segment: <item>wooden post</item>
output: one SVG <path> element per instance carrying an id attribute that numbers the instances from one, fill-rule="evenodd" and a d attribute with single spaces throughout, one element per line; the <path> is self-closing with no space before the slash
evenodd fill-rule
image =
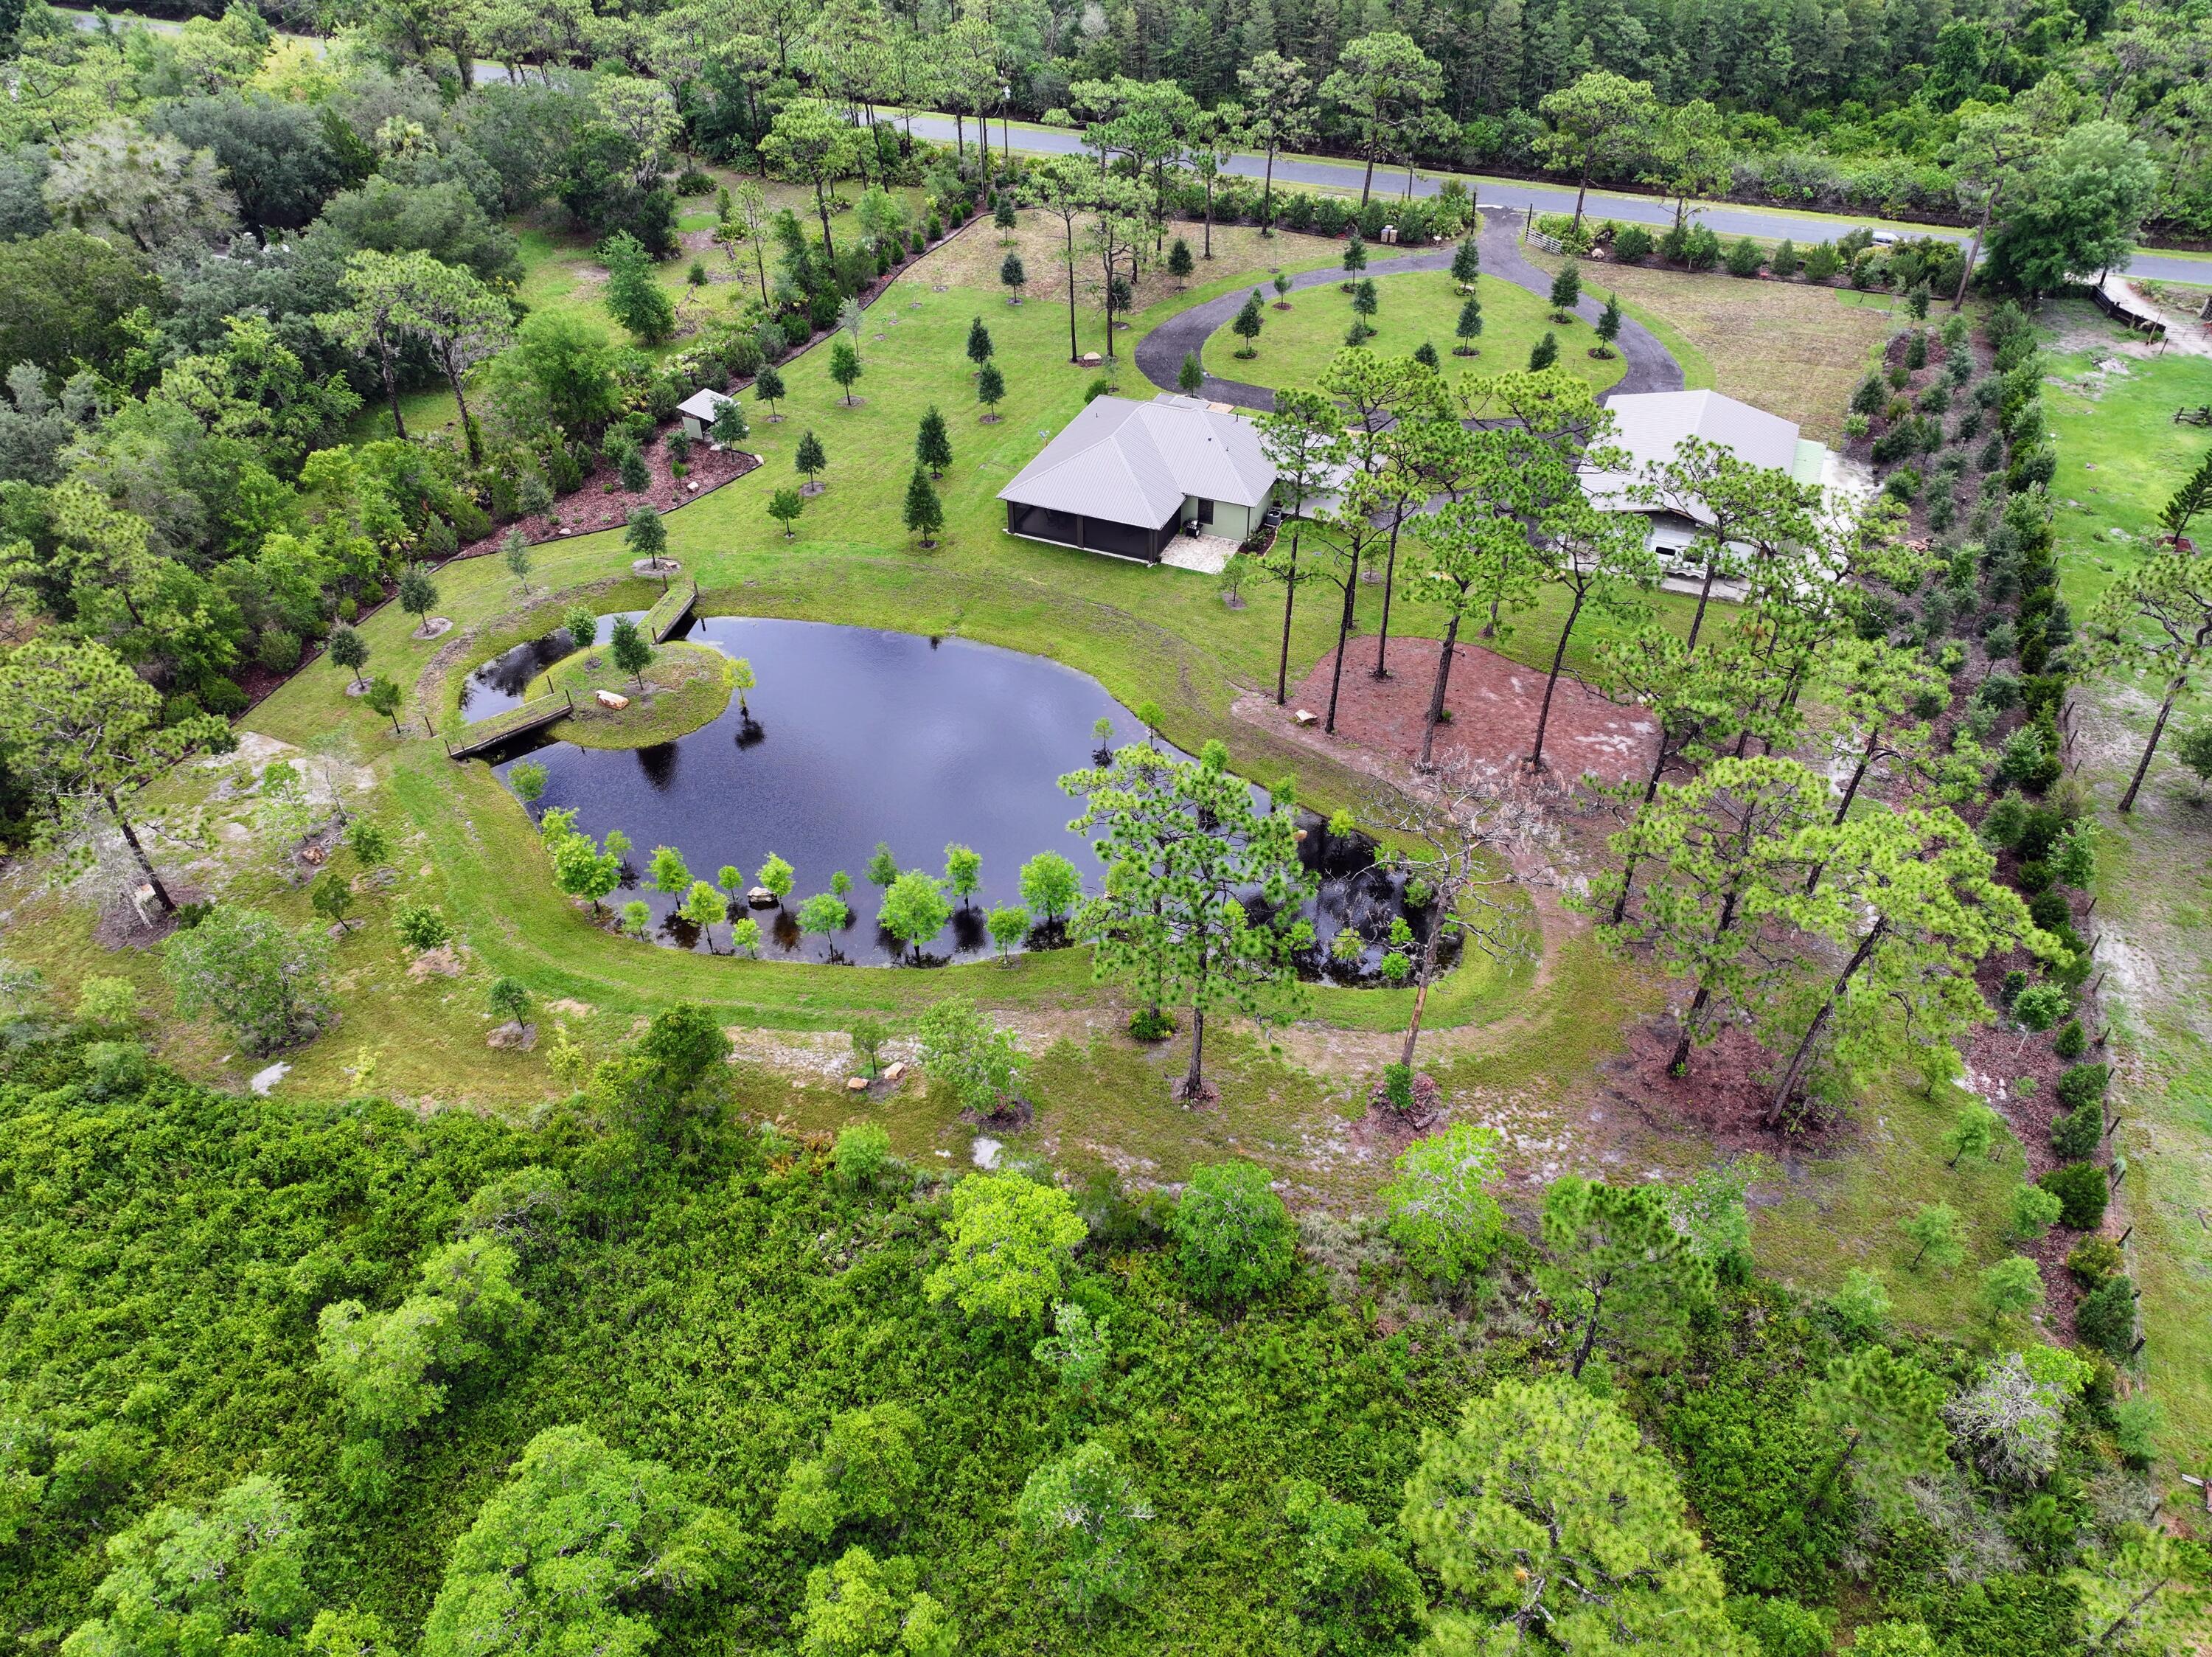
<path id="1" fill-rule="evenodd" d="M 2108 1140 L 2124 1118 L 2116 1115 L 2106 1128 L 2104 1137 Z"/>
<path id="2" fill-rule="evenodd" d="M 2124 1232 L 2122 1237 L 2118 1240 L 2118 1246 L 2124 1247 L 2131 1235 L 2133 1228 L 2131 1223 Z"/>
<path id="3" fill-rule="evenodd" d="M 2130 1349 L 2130 1356 L 2131 1358 L 2140 1353 L 2146 1343 L 2147 1337 L 2139 1334 Z M 2212 1500 L 2208 1500 L 2208 1508 L 2212 1508 Z"/>

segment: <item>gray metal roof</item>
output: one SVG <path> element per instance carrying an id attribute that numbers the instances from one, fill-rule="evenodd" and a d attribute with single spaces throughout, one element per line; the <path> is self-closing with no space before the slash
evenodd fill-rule
<path id="1" fill-rule="evenodd" d="M 1611 398 L 1605 405 L 1615 421 L 1609 442 L 1630 454 L 1632 463 L 1627 473 L 1591 471 L 1583 476 L 1585 492 L 1601 505 L 1627 505 L 1624 492 L 1647 467 L 1673 461 L 1680 442 L 1690 436 L 1729 448 L 1741 462 L 1792 473 L 1798 458 L 1798 428 L 1795 423 L 1711 390 L 1623 394 Z"/>
<path id="2" fill-rule="evenodd" d="M 1276 478 L 1250 420 L 1194 399 L 1166 394 L 1147 403 L 1104 395 L 1094 399 L 999 494 L 999 499 L 1124 524 L 1156 528 L 1180 512 L 1186 496 L 1250 507 L 1264 501 Z"/>

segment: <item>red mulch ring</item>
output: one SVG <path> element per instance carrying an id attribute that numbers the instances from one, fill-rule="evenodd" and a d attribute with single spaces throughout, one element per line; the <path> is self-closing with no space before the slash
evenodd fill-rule
<path id="1" fill-rule="evenodd" d="M 1434 757 L 1446 763 L 1458 756 L 1504 771 L 1516 767 L 1533 743 L 1546 676 L 1479 647 L 1461 643 L 1455 650 L 1446 705 L 1453 718 L 1438 730 Z M 1337 736 L 1409 761 L 1418 760 L 1441 642 L 1425 638 L 1393 638 L 1389 658 L 1392 678 L 1379 682 L 1371 677 L 1377 643 L 1370 634 L 1347 643 L 1336 724 Z M 1546 757 L 1553 773 L 1565 780 L 1589 775 L 1607 783 L 1648 775 L 1658 735 L 1650 718 L 1607 701 L 1579 682 L 1563 676 L 1557 686 L 1546 738 Z M 1331 651 L 1295 688 L 1294 706 L 1326 714 L 1334 653 Z"/>
<path id="2" fill-rule="evenodd" d="M 760 457 L 741 450 L 713 448 L 704 442 L 693 442 L 685 479 L 674 478 L 666 454 L 666 433 L 654 438 L 641 451 L 652 477 L 647 490 L 632 493 L 617 485 L 611 494 L 603 486 L 617 480 L 617 468 L 603 460 L 577 490 L 558 498 L 549 513 L 520 519 L 462 548 L 457 556 L 465 557 L 496 552 L 512 530 L 518 527 L 531 544 L 621 527 L 634 508 L 648 505 L 665 514 L 700 497 L 760 466 Z"/>

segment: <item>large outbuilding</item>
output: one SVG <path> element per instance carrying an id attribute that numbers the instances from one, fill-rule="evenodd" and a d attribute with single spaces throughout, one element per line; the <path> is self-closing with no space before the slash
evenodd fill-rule
<path id="1" fill-rule="evenodd" d="M 1642 513 L 1651 521 L 1649 544 L 1669 566 L 1688 572 L 1703 560 L 1698 543 L 1701 530 L 1711 527 L 1701 510 L 1686 515 L 1635 500 L 1629 491 L 1647 471 L 1674 460 L 1680 443 L 1691 437 L 1729 451 L 1741 462 L 1780 472 L 1807 485 L 1830 484 L 1831 452 L 1818 442 L 1802 438 L 1796 424 L 1712 390 L 1619 394 L 1605 404 L 1616 423 L 1609 441 L 1631 458 L 1626 472 L 1586 471 L 1582 479 L 1591 501 L 1606 509 Z"/>
<path id="2" fill-rule="evenodd" d="M 1259 533 L 1272 498 L 1277 476 L 1249 417 L 1231 408 L 1174 394 L 1163 394 L 1147 402 L 1103 395 L 1094 399 L 998 495 L 1006 503 L 1008 532 L 1017 536 L 1128 559 L 1158 564 L 1170 542 L 1183 531 L 1240 543 Z"/>

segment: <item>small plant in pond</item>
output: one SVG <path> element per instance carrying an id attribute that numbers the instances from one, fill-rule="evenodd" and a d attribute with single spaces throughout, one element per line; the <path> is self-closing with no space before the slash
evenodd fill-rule
<path id="1" fill-rule="evenodd" d="M 1102 716 L 1093 724 L 1094 752 L 1103 753 L 1110 752 L 1115 727 L 1110 716 Z"/>
<path id="2" fill-rule="evenodd" d="M 714 953 L 713 928 L 726 920 L 731 913 L 728 899 L 714 886 L 706 880 L 694 880 L 687 890 L 678 911 L 683 919 L 698 928 L 708 945 L 709 953 Z"/>
<path id="3" fill-rule="evenodd" d="M 758 922 L 748 915 L 731 922 L 731 940 L 732 954 L 742 953 L 749 959 L 758 958 L 763 935 Z"/>
<path id="4" fill-rule="evenodd" d="M 945 883 L 964 910 L 980 885 L 981 856 L 971 848 L 955 843 L 945 846 Z"/>
<path id="5" fill-rule="evenodd" d="M 920 870 L 903 871 L 886 889 L 878 915 L 878 924 L 919 961 L 922 945 L 936 937 L 950 918 L 953 909 L 939 879 Z"/>
<path id="6" fill-rule="evenodd" d="M 515 765 L 508 772 L 508 782 L 515 795 L 527 807 L 534 807 L 543 796 L 548 784 L 549 774 L 544 765 L 534 760 L 526 760 Z"/>
<path id="7" fill-rule="evenodd" d="M 999 948 L 1002 963 L 1011 964 L 1011 947 L 1025 936 L 1030 926 L 1030 917 L 1027 910 L 1018 905 L 995 906 L 989 911 L 986 923 L 989 935 Z"/>
<path id="8" fill-rule="evenodd" d="M 802 936 L 817 935 L 823 936 L 832 957 L 836 953 L 834 935 L 846 925 L 849 912 L 845 899 L 835 894 L 824 892 L 811 896 L 801 903 L 797 912 L 796 923 Z"/>
<path id="9" fill-rule="evenodd" d="M 647 935 L 651 923 L 651 912 L 648 905 L 641 899 L 632 899 L 623 905 L 618 916 L 621 932 L 641 941 Z"/>
<path id="10" fill-rule="evenodd" d="M 875 886 L 886 889 L 897 880 L 900 872 L 892 852 L 887 843 L 879 841 L 876 845 L 865 870 L 866 878 Z"/>
<path id="11" fill-rule="evenodd" d="M 1073 863 L 1060 853 L 1047 851 L 1036 855 L 1023 865 L 1018 880 L 1022 899 L 1028 910 L 1049 926 L 1059 926 L 1073 910 L 1081 895 L 1081 879 Z"/>
<path id="12" fill-rule="evenodd" d="M 1148 699 L 1139 704 L 1133 711 L 1146 732 L 1147 740 L 1156 746 L 1164 716 L 1163 711 L 1156 702 Z"/>
<path id="13" fill-rule="evenodd" d="M 826 450 L 815 433 L 811 429 L 803 433 L 794 454 L 794 467 L 805 479 L 805 493 L 817 493 L 823 486 L 818 480 L 820 474 L 826 471 Z"/>
<path id="14" fill-rule="evenodd" d="M 614 621 L 611 645 L 612 659 L 618 670 L 631 676 L 642 694 L 645 688 L 642 672 L 655 659 L 655 649 L 632 620 L 618 616 Z"/>
<path id="15" fill-rule="evenodd" d="M 853 885 L 852 877 L 842 869 L 833 872 L 830 884 L 831 892 L 846 904 L 849 913 L 850 906 L 849 900 Z"/>
<path id="16" fill-rule="evenodd" d="M 768 511 L 770 516 L 783 525 L 786 539 L 795 539 L 794 525 L 803 513 L 805 503 L 800 490 L 795 487 L 785 486 L 774 491 L 768 504 Z"/>
<path id="17" fill-rule="evenodd" d="M 725 864 L 718 868 L 715 884 L 730 899 L 733 907 L 738 904 L 745 882 L 743 870 L 735 865 Z"/>
<path id="18" fill-rule="evenodd" d="M 671 846 L 662 845 L 655 848 L 650 856 L 646 883 L 656 891 L 672 899 L 681 899 L 691 886 L 692 876 L 679 850 Z"/>
<path id="19" fill-rule="evenodd" d="M 793 888 L 795 875 L 793 865 L 771 851 L 756 877 L 756 884 L 774 894 L 780 903 L 788 897 Z"/>
<path id="20" fill-rule="evenodd" d="M 917 465 L 927 469 L 932 478 L 941 478 L 945 470 L 953 463 L 954 454 L 946 423 L 939 408 L 933 403 L 923 413 L 917 431 L 915 453 Z"/>

